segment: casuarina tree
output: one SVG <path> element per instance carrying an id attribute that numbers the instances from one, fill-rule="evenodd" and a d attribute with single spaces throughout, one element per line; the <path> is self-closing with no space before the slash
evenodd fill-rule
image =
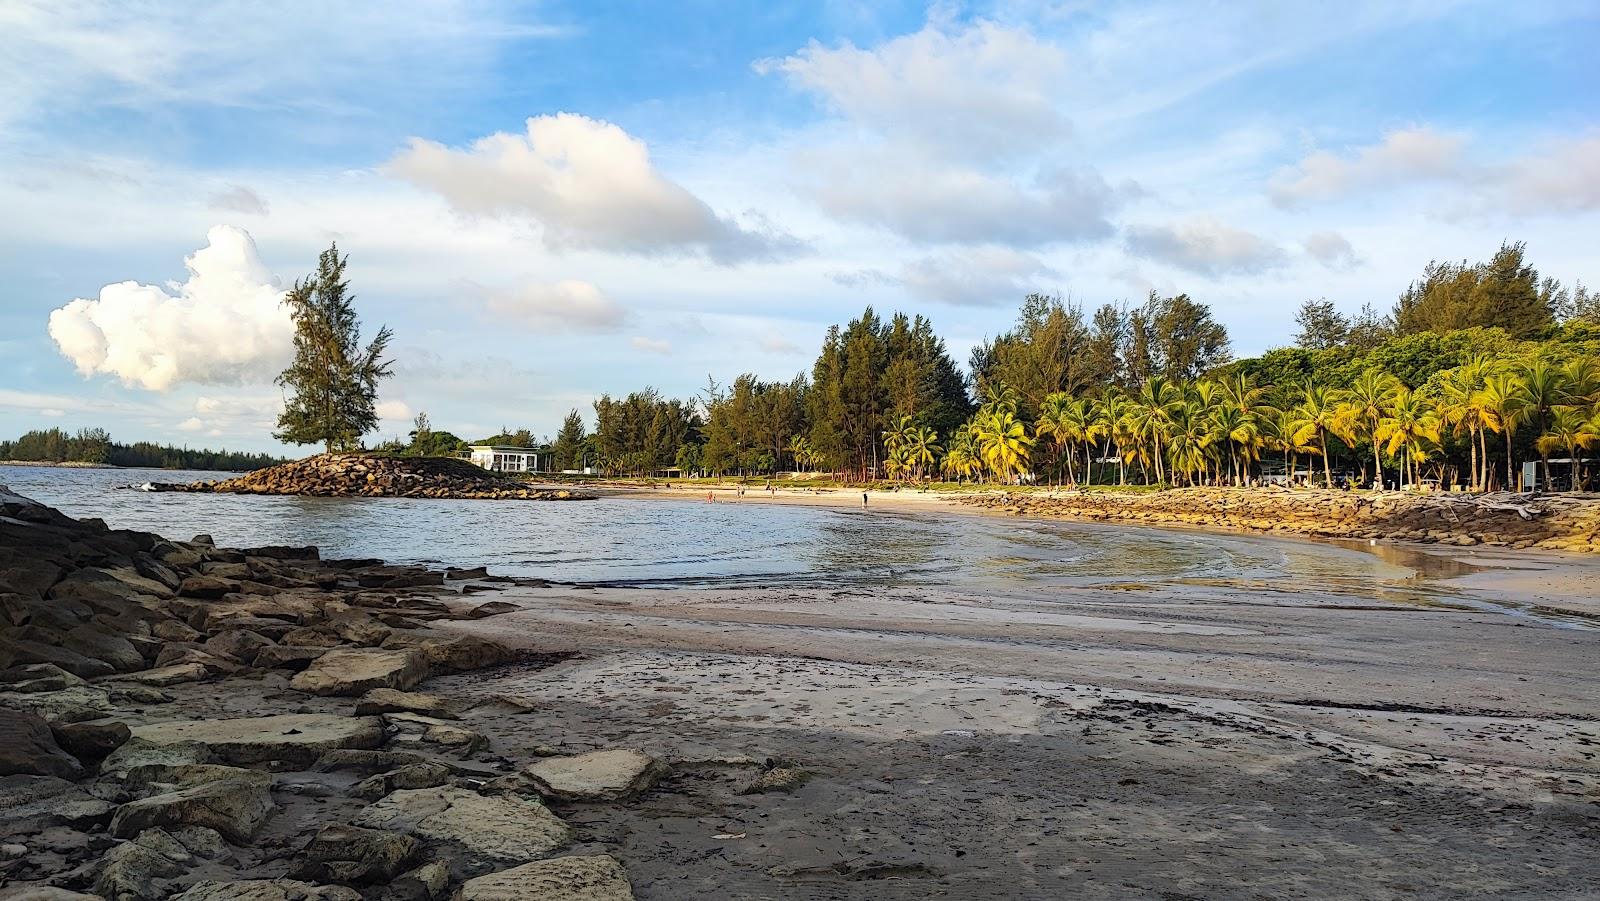
<path id="1" fill-rule="evenodd" d="M 276 381 L 287 393 L 275 437 L 292 444 L 322 444 L 330 452 L 358 447 L 361 437 L 377 428 L 376 398 L 379 381 L 391 375 L 391 362 L 383 358 L 393 333 L 385 326 L 363 348 L 360 325 L 344 274 L 348 257 L 339 255 L 335 244 L 321 254 L 316 273 L 295 283 L 284 299 L 296 328 L 293 360 Z"/>

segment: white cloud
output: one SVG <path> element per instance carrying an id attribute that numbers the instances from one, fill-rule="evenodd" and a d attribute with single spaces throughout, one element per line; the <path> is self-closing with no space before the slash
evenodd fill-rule
<path id="1" fill-rule="evenodd" d="M 508 292 L 492 294 L 485 301 L 486 310 L 493 316 L 511 320 L 543 333 L 613 333 L 620 330 L 628 320 L 628 312 L 591 283 L 577 280 L 564 280 L 551 285 L 529 284 Z"/>
<path id="2" fill-rule="evenodd" d="M 801 250 L 801 243 L 760 220 L 746 226 L 714 212 L 707 204 L 657 170 L 644 143 L 613 124 L 569 112 L 529 118 L 525 134 L 495 133 L 459 150 L 416 137 L 388 164 L 389 172 L 442 196 L 457 212 L 471 216 L 524 217 L 540 223 L 544 244 L 555 249 L 576 248 L 642 254 L 702 254 L 721 264 L 792 256 Z"/>
<path id="3" fill-rule="evenodd" d="M 1270 182 L 1269 193 L 1274 203 L 1283 207 L 1292 207 L 1307 201 L 1335 199 L 1352 192 L 1417 181 L 1452 178 L 1462 173 L 1464 140 L 1461 136 L 1439 132 L 1427 127 L 1415 127 L 1389 132 L 1379 143 L 1358 148 L 1344 157 L 1324 150 L 1312 153 L 1295 166 L 1278 172 Z"/>
<path id="4" fill-rule="evenodd" d="M 755 65 L 758 73 L 782 73 L 791 84 L 815 95 L 845 118 L 880 132 L 907 138 L 944 156 L 987 158 L 1013 155 L 1034 143 L 1062 138 L 1070 129 L 1052 96 L 1068 69 L 1065 52 L 1026 30 L 980 21 L 962 30 L 951 30 L 943 22 L 932 22 L 916 33 L 900 36 L 868 50 L 847 42 L 830 49 L 815 41 L 787 58 L 762 60 Z"/>
<path id="5" fill-rule="evenodd" d="M 378 402 L 375 409 L 380 420 L 392 422 L 414 420 L 414 413 L 405 402 L 396 400 Z"/>
<path id="6" fill-rule="evenodd" d="M 848 42 L 830 50 L 814 42 L 790 57 L 760 61 L 757 71 L 782 74 L 794 86 L 817 97 L 837 119 L 822 126 L 795 153 L 795 180 L 823 211 L 839 220 L 881 228 L 918 243 L 999 244 L 1027 248 L 1100 240 L 1114 233 L 1108 217 L 1127 196 L 1090 167 L 1071 161 L 1070 128 L 1057 96 L 1068 72 L 1064 50 L 1026 30 L 983 21 L 961 25 L 937 15 L 921 30 L 863 50 Z"/>
<path id="7" fill-rule="evenodd" d="M 650 353 L 665 355 L 670 354 L 672 349 L 670 342 L 664 340 L 651 338 L 643 336 L 635 336 L 630 339 L 630 345 L 636 349 Z"/>
<path id="8" fill-rule="evenodd" d="M 229 226 L 215 226 L 208 232 L 208 245 L 186 259 L 189 279 L 162 287 L 129 281 L 105 286 L 96 300 L 78 299 L 50 313 L 48 331 L 57 346 L 83 376 L 114 375 L 125 384 L 162 392 L 184 383 L 219 385 L 270 381 L 291 356 L 293 328 L 287 311 L 281 304 L 284 293 L 277 278 L 266 269 L 248 232 Z"/>
<path id="9" fill-rule="evenodd" d="M 927 299 L 958 306 L 1013 306 L 1029 293 L 1045 289 L 1043 282 L 1058 279 L 1060 274 L 1035 256 L 1003 248 L 979 248 L 927 257 L 907 263 L 902 267 L 898 281 L 914 299 Z"/>
<path id="10" fill-rule="evenodd" d="M 1600 133 L 1555 141 L 1543 151 L 1491 170 L 1484 178 L 1493 200 L 1515 212 L 1536 214 L 1581 212 L 1600 210 Z"/>
<path id="11" fill-rule="evenodd" d="M 777 334 L 770 334 L 761 337 L 757 343 L 760 348 L 769 353 L 785 355 L 797 355 L 803 352 L 797 344 Z"/>
<path id="12" fill-rule="evenodd" d="M 264 216 L 268 213 L 268 204 L 259 194 L 247 187 L 232 184 L 227 190 L 213 195 L 208 202 L 208 208 L 215 210 L 236 212 L 249 215 Z"/>
<path id="13" fill-rule="evenodd" d="M 1332 231 L 1321 231 L 1309 235 L 1303 243 L 1306 253 L 1330 269 L 1350 269 L 1359 263 L 1352 244 L 1339 233 Z"/>
<path id="14" fill-rule="evenodd" d="M 199 417 L 189 417 L 178 424 L 177 428 L 181 431 L 188 432 L 199 432 L 205 430 L 205 424 Z"/>
<path id="15" fill-rule="evenodd" d="M 1286 255 L 1281 247 L 1256 234 L 1229 226 L 1210 218 L 1200 217 L 1171 226 L 1163 225 L 1131 226 L 1127 232 L 1126 244 L 1131 253 L 1195 273 L 1211 276 L 1256 273 L 1275 267 L 1286 261 Z"/>

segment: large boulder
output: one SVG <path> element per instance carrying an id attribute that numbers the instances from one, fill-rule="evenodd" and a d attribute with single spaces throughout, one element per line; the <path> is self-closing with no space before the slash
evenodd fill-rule
<path id="1" fill-rule="evenodd" d="M 240 766 L 274 761 L 309 766 L 327 749 L 374 749 L 383 745 L 384 732 L 381 720 L 371 717 L 355 717 L 327 714 L 281 714 L 272 716 L 234 719 L 177 721 L 140 726 L 133 729 L 134 740 L 150 745 L 196 743 L 209 749 L 220 760 Z"/>
<path id="2" fill-rule="evenodd" d="M 246 843 L 272 814 L 274 807 L 270 792 L 272 780 L 270 774 L 241 770 L 237 776 L 202 782 L 127 803 L 116 809 L 111 822 L 112 835 L 123 838 L 131 837 L 148 828 L 198 826 L 214 829 L 231 841 L 240 844 Z"/>
<path id="3" fill-rule="evenodd" d="M 482 872 L 489 868 L 537 860 L 568 843 L 572 834 L 570 828 L 539 802 L 510 795 L 488 797 L 460 788 L 440 787 L 396 791 L 357 814 L 352 823 L 363 827 L 404 832 L 435 843 L 446 845 L 461 853 L 469 871 Z"/>
<path id="4" fill-rule="evenodd" d="M 75 723 L 56 723 L 51 725 L 51 730 L 58 744 L 69 753 L 86 764 L 98 763 L 117 749 L 131 737 L 131 729 L 120 721 L 88 721 Z"/>
<path id="5" fill-rule="evenodd" d="M 0 636 L 0 668 L 8 668 L 21 665 L 48 663 L 86 679 L 109 675 L 116 671 L 112 665 L 100 659 L 88 657 L 70 649 L 34 640 L 16 639 Z"/>
<path id="6" fill-rule="evenodd" d="M 406 765 L 390 771 L 374 775 L 360 782 L 349 791 L 352 796 L 371 801 L 375 801 L 395 791 L 437 787 L 450 783 L 453 773 L 449 767 L 440 763 L 427 762 Z"/>
<path id="7" fill-rule="evenodd" d="M 632 797 L 648 789 L 666 773 L 666 767 L 653 757 L 640 751 L 625 749 L 597 751 L 578 755 L 542 758 L 525 767 L 522 772 L 543 796 L 565 801 L 616 801 Z"/>
<path id="8" fill-rule="evenodd" d="M 267 646 L 260 649 L 256 655 L 253 662 L 258 669 L 285 669 L 297 672 L 303 670 L 328 651 L 327 647 L 283 644 Z"/>
<path id="9" fill-rule="evenodd" d="M 128 639 L 92 625 L 85 624 L 69 631 L 63 637 L 61 646 L 90 658 L 101 660 L 111 665 L 116 671 L 125 673 L 143 669 L 146 664 L 144 657 Z"/>
<path id="10" fill-rule="evenodd" d="M 143 831 L 134 840 L 113 846 L 97 863 L 94 889 L 96 893 L 114 901 L 152 901 L 169 897 L 171 893 L 168 880 L 186 873 L 194 862 L 194 857 L 183 844 L 164 830 L 158 828 Z"/>
<path id="11" fill-rule="evenodd" d="M 631 888 L 621 864 L 608 855 L 561 857 L 532 863 L 470 879 L 464 883 L 457 897 L 461 901 L 634 901 Z"/>
<path id="12" fill-rule="evenodd" d="M 14 775 L 0 777 L 0 835 L 24 835 L 57 826 L 64 826 L 79 830 L 95 829 L 104 826 L 112 814 L 114 805 L 93 796 L 84 788 L 61 778 L 49 776 Z"/>
<path id="13" fill-rule="evenodd" d="M 386 647 L 413 647 L 421 652 L 432 671 L 438 673 L 453 673 L 471 671 L 510 662 L 514 657 L 514 652 L 505 645 L 472 635 L 424 636 L 409 634 L 396 634 L 384 643 Z"/>
<path id="14" fill-rule="evenodd" d="M 356 696 L 376 688 L 408 689 L 428 676 L 429 669 L 423 654 L 411 649 L 334 648 L 319 657 L 290 681 L 291 687 L 311 694 L 327 696 Z"/>
<path id="15" fill-rule="evenodd" d="M 250 880 L 230 882 L 203 882 L 174 897 L 171 901 L 361 901 L 361 895 L 353 889 L 341 886 L 322 886 L 295 880 L 280 879 L 276 880 Z"/>
<path id="16" fill-rule="evenodd" d="M 49 724 L 33 712 L 0 706 L 0 776 L 24 775 L 45 776 L 73 779 L 83 776 L 82 767 L 78 760 L 59 746 L 52 734 Z"/>
<path id="17" fill-rule="evenodd" d="M 294 878 L 312 881 L 359 885 L 389 882 L 405 870 L 422 846 L 417 839 L 409 835 L 339 824 L 331 824 L 322 827 L 297 857 L 299 863 L 290 875 Z"/>

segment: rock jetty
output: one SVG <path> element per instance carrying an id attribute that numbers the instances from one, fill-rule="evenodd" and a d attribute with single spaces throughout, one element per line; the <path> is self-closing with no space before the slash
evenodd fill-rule
<path id="1" fill-rule="evenodd" d="M 594 495 L 562 489 L 533 487 L 513 477 L 487 471 L 465 460 L 439 457 L 390 457 L 366 454 L 323 454 L 251 472 L 232 479 L 183 485 L 155 485 L 155 489 L 193 492 L 340 497 L 388 497 L 517 500 L 593 500 Z"/>
<path id="2" fill-rule="evenodd" d="M 481 570 L 434 570 L 359 560 L 325 560 L 311 547 L 219 548 L 203 536 L 184 542 L 80 520 L 0 489 L 0 898 L 227 901 L 322 901 L 550 898 L 627 901 L 633 897 L 624 865 L 561 816 L 574 797 L 592 803 L 625 803 L 651 788 L 667 767 L 629 749 L 572 758 L 498 756 L 471 708 L 426 690 L 431 679 L 509 663 L 545 665 L 561 655 L 520 655 L 499 644 L 448 627 L 484 607 L 470 596 L 502 586 Z M 549 772 L 535 779 L 523 771 L 537 764 Z"/>
<path id="3" fill-rule="evenodd" d="M 1193 525 L 1207 528 L 1352 539 L 1391 539 L 1464 546 L 1481 545 L 1600 553 L 1600 496 L 1577 494 L 1468 494 L 1384 492 L 1374 494 L 1313 489 L 1233 488 L 1187 488 L 1145 493 L 1086 490 L 1038 494 L 987 493 L 964 498 L 965 503 L 1020 515 L 1151 525 Z"/>

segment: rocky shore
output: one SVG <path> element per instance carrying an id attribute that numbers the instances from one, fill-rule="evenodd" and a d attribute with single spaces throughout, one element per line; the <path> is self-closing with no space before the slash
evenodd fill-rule
<path id="1" fill-rule="evenodd" d="M 1372 494 L 1309 489 L 1299 490 L 1248 488 L 1188 488 L 1149 493 L 1127 493 L 1089 490 L 1041 494 L 987 493 L 964 498 L 963 503 L 1018 515 L 1146 525 L 1190 525 L 1216 529 L 1348 539 L 1390 539 L 1469 546 L 1478 545 L 1600 553 L 1600 496 L 1577 494 L 1418 494 L 1391 492 Z"/>
<path id="2" fill-rule="evenodd" d="M 575 833 L 552 805 L 624 803 L 663 775 L 664 764 L 628 747 L 570 756 L 503 757 L 473 725 L 471 705 L 416 690 L 435 678 L 511 665 L 528 672 L 559 659 L 449 629 L 451 622 L 481 620 L 512 607 L 475 597 L 502 585 L 482 571 L 436 570 L 364 560 L 322 560 L 311 547 L 217 548 L 205 535 L 183 542 L 79 520 L 0 489 L 0 899 L 351 901 L 358 899 L 630 899 L 626 869 L 601 846 L 574 847 Z"/>
<path id="3" fill-rule="evenodd" d="M 387 457 L 363 454 L 323 454 L 251 472 L 232 479 L 183 485 L 155 485 L 157 490 L 221 493 L 347 497 L 387 497 L 516 500 L 591 500 L 594 495 L 562 489 L 534 488 L 514 478 L 485 470 L 465 460 L 438 457 L 424 458 Z"/>

